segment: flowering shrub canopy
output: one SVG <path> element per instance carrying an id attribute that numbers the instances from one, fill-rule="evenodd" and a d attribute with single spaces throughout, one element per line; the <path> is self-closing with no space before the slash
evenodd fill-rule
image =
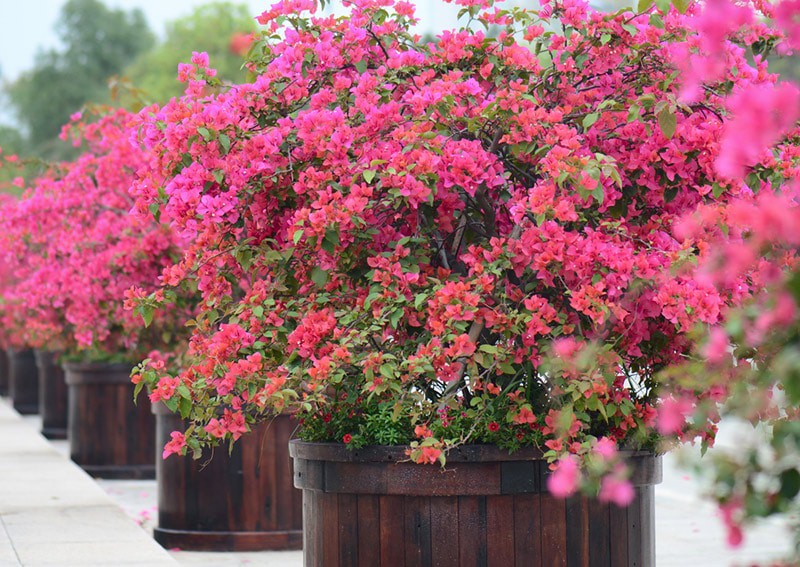
<path id="1" fill-rule="evenodd" d="M 73 162 L 58 164 L 33 182 L 21 199 L 5 201 L 1 218 L 0 241 L 11 276 L 4 291 L 4 328 L 13 330 L 7 336 L 12 346 L 44 348 L 95 359 L 118 359 L 133 361 L 165 342 L 161 332 L 176 324 L 163 313 L 152 329 L 144 330 L 138 315 L 124 308 L 122 299 L 131 287 L 144 287 L 148 293 L 157 289 L 160 272 L 180 255 L 178 240 L 167 226 L 129 214 L 134 200 L 127 194 L 135 171 L 144 164 L 142 151 L 130 143 L 127 126 L 132 115 L 122 111 L 108 113 L 92 123 L 75 122 L 70 126 L 77 144 L 84 142 L 88 148 Z M 146 293 L 133 290 L 129 295 Z"/>
<path id="2" fill-rule="evenodd" d="M 411 458 L 421 463 L 442 460 L 447 447 L 469 442 L 491 443 L 513 450 L 524 445 L 540 445 L 549 459 L 576 454 L 585 466 L 566 456 L 553 477 L 553 491 L 571 495 L 585 471 L 609 473 L 595 491 L 622 504 L 632 495 L 616 463 L 618 449 L 653 448 L 657 440 L 658 372 L 689 355 L 695 324 L 713 325 L 750 294 L 754 281 L 743 275 L 715 283 L 690 269 L 721 231 L 712 229 L 690 239 L 674 235 L 675 224 L 687 216 L 737 197 L 779 188 L 793 175 L 794 149 L 767 155 L 765 146 L 785 134 L 786 121 L 776 119 L 761 139 L 736 137 L 744 115 L 724 97 L 755 88 L 780 98 L 797 94 L 777 89 L 760 56 L 749 62 L 750 49 L 770 32 L 757 30 L 722 44 L 712 55 L 722 62 L 712 80 L 701 85 L 679 78 L 681 56 L 707 56 L 691 25 L 700 15 L 645 4 L 643 13 L 598 14 L 577 0 L 546 3 L 540 11 L 494 7 L 490 1 L 459 1 L 470 24 L 426 44 L 408 32 L 414 9 L 402 0 L 358 0 L 347 17 L 315 16 L 315 0 L 283 0 L 258 18 L 268 29 L 251 48 L 253 81 L 211 96 L 203 88 L 213 73 L 204 54 L 196 54 L 180 74 L 189 83 L 185 97 L 141 112 L 138 129 L 151 163 L 133 189 L 139 214 L 157 213 L 190 242 L 181 262 L 163 273 L 167 286 L 197 285 L 206 308 L 195 321 L 188 364 L 177 374 L 145 361 L 135 378 L 193 422 L 186 432 L 175 435 L 167 450 L 178 453 L 244 434 L 253 422 L 276 411 L 298 412 L 303 439 L 364 444 L 408 444 Z M 693 433 L 713 440 L 714 419 L 695 424 Z M 721 392 L 697 387 L 696 397 L 718 397 Z M 155 296 L 140 300 L 140 310 L 158 306 Z M 745 185 L 735 174 L 757 165 Z M 480 24 L 499 32 L 486 36 Z"/>

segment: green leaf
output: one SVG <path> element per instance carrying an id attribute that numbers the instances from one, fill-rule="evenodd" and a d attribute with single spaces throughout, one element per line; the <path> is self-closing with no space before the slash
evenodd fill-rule
<path id="1" fill-rule="evenodd" d="M 303 229 L 299 229 L 294 232 L 293 237 L 293 243 L 296 245 L 302 237 L 304 232 L 304 230 Z"/>
<path id="2" fill-rule="evenodd" d="M 376 172 L 373 170 L 366 170 L 362 173 L 364 178 L 367 183 L 372 183 L 372 182 L 376 175 Z"/>
<path id="3" fill-rule="evenodd" d="M 390 316 L 390 323 L 392 328 L 397 329 L 400 321 L 404 314 L 404 309 L 396 309 Z"/>
<path id="4" fill-rule="evenodd" d="M 135 385 L 134 390 L 134 403 L 138 403 L 138 397 L 145 384 L 142 380 Z"/>
<path id="5" fill-rule="evenodd" d="M 603 185 L 599 183 L 592 192 L 592 195 L 598 203 L 598 204 L 602 205 L 605 197 Z"/>
<path id="6" fill-rule="evenodd" d="M 160 204 L 155 202 L 150 204 L 148 208 L 151 213 L 157 222 L 159 221 L 160 217 Z"/>
<path id="7" fill-rule="evenodd" d="M 323 287 L 327 283 L 328 279 L 328 271 L 324 270 L 317 266 L 313 268 L 311 275 L 312 281 L 319 287 Z"/>
<path id="8" fill-rule="evenodd" d="M 219 142 L 223 149 L 225 154 L 229 153 L 231 146 L 231 142 L 229 137 L 225 133 L 220 133 L 219 138 Z"/>
<path id="9" fill-rule="evenodd" d="M 154 314 L 154 307 L 150 305 L 142 305 L 140 308 L 140 312 L 144 322 L 145 327 L 149 327 L 152 322 Z"/>
<path id="10" fill-rule="evenodd" d="M 690 0 L 672 0 L 672 5 L 682 14 L 684 14 L 688 8 L 690 4 Z"/>
<path id="11" fill-rule="evenodd" d="M 654 4 L 654 0 L 639 0 L 637 8 L 637 11 L 641 13 L 647 11 Z"/>
<path id="12" fill-rule="evenodd" d="M 794 499 L 800 492 L 800 473 L 797 469 L 792 468 L 783 471 L 780 476 L 781 484 L 780 494 L 785 500 L 790 501 Z"/>
<path id="13" fill-rule="evenodd" d="M 663 108 L 657 115 L 659 127 L 666 138 L 671 139 L 676 131 L 677 121 L 676 115 L 668 108 Z"/>
<path id="14" fill-rule="evenodd" d="M 206 142 L 210 139 L 211 135 L 208 129 L 204 127 L 198 127 L 197 131 L 202 137 Z"/>
<path id="15" fill-rule="evenodd" d="M 583 124 L 583 127 L 588 129 L 590 127 L 595 123 L 596 123 L 600 116 L 599 113 L 590 113 L 584 117 L 582 124 Z"/>
<path id="16" fill-rule="evenodd" d="M 355 63 L 355 67 L 357 71 L 361 74 L 365 73 L 367 69 L 367 65 L 366 61 L 362 60 Z"/>
<path id="17" fill-rule="evenodd" d="M 659 29 L 664 29 L 665 25 L 661 16 L 656 13 L 654 13 L 649 16 L 650 25 Z"/>

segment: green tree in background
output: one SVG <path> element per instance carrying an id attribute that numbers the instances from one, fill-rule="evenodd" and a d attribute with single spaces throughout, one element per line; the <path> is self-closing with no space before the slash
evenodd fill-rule
<path id="1" fill-rule="evenodd" d="M 80 109 L 87 102 L 107 99 L 107 84 L 110 77 L 121 72 L 130 62 L 153 45 L 154 38 L 141 11 L 137 9 L 129 12 L 118 9 L 110 9 L 98 0 L 69 0 L 62 9 L 56 31 L 63 46 L 61 50 L 52 49 L 38 54 L 33 69 L 25 73 L 7 87 L 8 98 L 20 123 L 27 132 L 29 144 L 33 152 L 48 157 L 61 157 L 56 139 L 62 125 L 68 121 L 71 114 Z"/>
<path id="2" fill-rule="evenodd" d="M 188 62 L 193 51 L 204 51 L 209 54 L 211 66 L 217 69 L 219 78 L 224 81 L 243 82 L 247 73 L 241 69 L 244 59 L 242 50 L 246 50 L 245 35 L 255 31 L 257 27 L 248 7 L 230 2 L 214 2 L 200 6 L 187 16 L 167 24 L 166 40 L 139 57 L 124 73 L 130 84 L 145 96 L 148 101 L 163 103 L 183 92 L 185 85 L 177 81 L 177 67 L 179 62 Z"/>

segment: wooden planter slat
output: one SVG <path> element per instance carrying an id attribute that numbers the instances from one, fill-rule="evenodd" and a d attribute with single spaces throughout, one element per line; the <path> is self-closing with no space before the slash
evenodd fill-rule
<path id="1" fill-rule="evenodd" d="M 387 566 L 487 566 L 532 565 L 572 567 L 648 567 L 654 563 L 653 485 L 661 480 L 660 458 L 644 454 L 632 455 L 637 499 L 632 507 L 625 509 L 583 497 L 574 497 L 566 500 L 553 497 L 546 490 L 547 465 L 544 461 L 496 460 L 504 455 L 490 447 L 465 450 L 442 473 L 440 467 L 388 462 L 385 457 L 399 454 L 394 448 L 369 448 L 358 453 L 368 459 L 361 467 L 342 447 L 292 441 L 289 448 L 295 462 L 295 485 L 303 489 L 306 567 L 364 565 Z M 314 459 L 318 453 L 332 460 Z"/>
<path id="2" fill-rule="evenodd" d="M 432 505 L 434 509 L 431 515 L 431 541 L 448 541 L 453 542 L 453 548 L 448 550 L 445 546 L 435 546 L 431 551 L 433 565 L 444 567 L 458 567 L 459 563 L 458 548 L 459 541 L 458 508 L 458 500 L 454 498 L 444 498 Z"/>
<path id="3" fill-rule="evenodd" d="M 49 439 L 67 439 L 68 401 L 68 392 L 63 369 L 57 359 L 57 355 L 47 351 L 35 350 L 35 358 L 39 380 L 39 407 L 42 420 L 42 435 Z"/>
<path id="4" fill-rule="evenodd" d="M 103 478 L 126 478 L 135 479 L 155 477 L 155 421 L 147 394 L 141 391 L 136 404 L 133 398 L 134 385 L 130 381 L 130 366 L 122 364 L 82 363 L 65 363 L 64 367 L 66 382 L 69 389 L 68 412 L 68 434 L 71 458 L 90 475 Z"/>
<path id="5" fill-rule="evenodd" d="M 258 427 L 237 441 L 231 454 L 222 446 L 198 459 L 172 456 L 165 460 L 158 458 L 157 467 L 159 522 L 154 531 L 155 539 L 166 548 L 213 551 L 250 551 L 299 549 L 302 545 L 302 493 L 293 487 L 288 448 L 288 442 L 295 428 L 294 421 L 282 415 L 269 423 Z M 152 408 L 157 418 L 157 445 L 159 449 L 170 440 L 171 431 L 186 429 L 186 423 L 160 403 Z"/>
<path id="6" fill-rule="evenodd" d="M 500 564 L 514 565 L 514 516 L 513 511 L 514 497 L 510 495 L 487 496 L 486 516 L 487 544 L 487 550 L 488 556 L 493 558 Z"/>
<path id="7" fill-rule="evenodd" d="M 9 362 L 8 355 L 5 349 L 0 348 L 0 396 L 9 396 Z"/>
<path id="8" fill-rule="evenodd" d="M 39 410 L 39 380 L 33 350 L 21 350 L 9 349 L 7 354 L 9 359 L 9 394 L 12 400 L 14 409 L 21 414 L 36 414 Z"/>

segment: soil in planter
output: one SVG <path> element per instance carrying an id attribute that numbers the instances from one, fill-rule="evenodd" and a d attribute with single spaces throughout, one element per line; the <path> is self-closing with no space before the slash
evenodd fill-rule
<path id="1" fill-rule="evenodd" d="M 14 409 L 21 414 L 36 414 L 39 410 L 39 379 L 33 349 L 22 350 L 8 349 L 7 353 L 9 360 L 9 394 L 12 400 Z"/>
<path id="2" fill-rule="evenodd" d="M 159 523 L 154 532 L 155 539 L 166 548 L 176 547 L 188 550 L 223 551 L 244 551 L 300 549 L 302 545 L 302 493 L 293 487 L 288 444 L 296 425 L 289 417 L 281 416 L 256 428 L 237 441 L 230 456 L 224 445 L 196 460 L 188 457 L 172 456 L 157 461 Z M 169 439 L 172 431 L 185 429 L 185 424 L 161 404 L 155 404 L 154 409 L 157 415 L 157 447 L 162 447 Z"/>
<path id="3" fill-rule="evenodd" d="M 461 455 L 450 453 L 445 473 L 438 467 L 396 462 L 402 458 L 395 448 L 369 448 L 351 453 L 337 445 L 292 442 L 290 451 L 294 459 L 295 485 L 303 489 L 305 567 L 359 565 L 382 566 L 474 566 L 503 567 L 517 565 L 551 567 L 652 567 L 655 563 L 654 508 L 654 485 L 662 480 L 660 458 L 648 455 L 634 457 L 636 500 L 626 509 L 584 498 L 564 500 L 552 497 L 546 490 L 547 465 L 542 460 L 523 460 L 525 453 L 510 456 L 492 447 L 465 448 Z"/>

